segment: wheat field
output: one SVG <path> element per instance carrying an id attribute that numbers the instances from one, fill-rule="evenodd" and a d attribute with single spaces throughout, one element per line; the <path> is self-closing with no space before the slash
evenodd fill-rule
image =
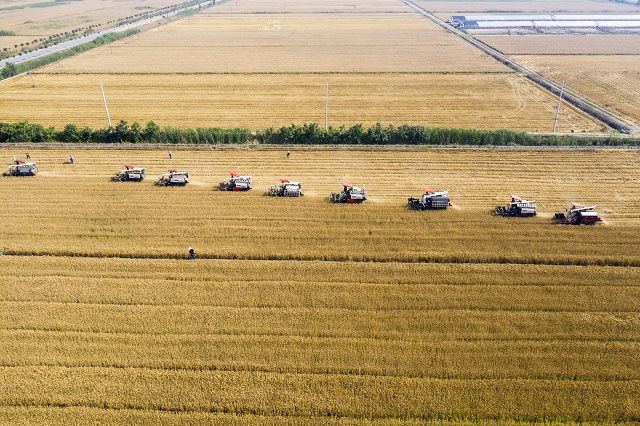
<path id="1" fill-rule="evenodd" d="M 79 126 L 104 127 L 106 122 L 99 85 L 103 83 L 112 120 L 145 123 L 152 120 L 161 125 L 228 127 L 245 127 L 255 130 L 310 122 L 324 123 L 326 86 L 329 82 L 329 125 L 411 124 L 429 126 L 493 129 L 506 128 L 530 131 L 549 131 L 553 126 L 556 98 L 454 35 L 446 32 L 401 2 L 340 1 L 322 5 L 308 1 L 287 3 L 279 13 L 272 2 L 227 2 L 198 14 L 39 69 L 30 76 L 0 83 L 0 114 L 6 122 L 26 120 L 60 128 L 72 121 Z M 564 132 L 597 132 L 605 129 L 602 124 L 567 105 L 563 105 L 557 130 Z"/>
<path id="2" fill-rule="evenodd" d="M 1 178 L 0 281 L 0 424 L 298 424 L 315 425 L 484 424 L 636 422 L 640 415 L 640 371 L 637 364 L 640 294 L 638 154 L 634 149 L 593 151 L 294 149 L 289 159 L 281 149 L 173 149 L 172 161 L 163 148 L 87 149 L 77 147 L 28 149 L 41 171 L 33 178 Z M 571 200 L 596 204 L 605 222 L 588 228 L 552 224 L 552 212 L 563 210 Z M 407 211 L 405 198 L 418 195 L 426 186 L 449 190 L 454 207 L 442 212 Z M 494 205 L 506 203 L 512 193 L 537 200 L 540 216 L 527 219 L 498 218 L 489 214 Z M 331 205 L 326 198 L 346 181 L 367 186 L 369 198 L 363 205 Z M 271 199 L 262 193 L 281 176 L 303 181 L 304 198 Z M 254 189 L 246 193 L 217 192 L 214 188 L 231 170 L 253 175 Z M 191 184 L 181 188 L 153 187 L 153 180 L 170 166 L 191 171 Z M 115 183 L 108 178 L 125 162 L 147 167 L 148 178 L 140 183 Z M 2 159 L 21 154 L 25 148 L 0 148 Z M 196 248 L 197 261 L 185 261 L 188 246 Z M 64 164 L 72 153 L 76 164 Z"/>

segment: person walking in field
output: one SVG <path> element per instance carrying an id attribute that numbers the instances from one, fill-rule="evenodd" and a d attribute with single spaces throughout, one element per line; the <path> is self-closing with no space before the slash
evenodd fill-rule
<path id="1" fill-rule="evenodd" d="M 70 155 L 69 160 L 70 164 L 74 164 L 74 159 L 73 155 Z"/>
<path id="2" fill-rule="evenodd" d="M 25 155 L 27 160 L 31 159 L 30 158 L 30 156 L 28 152 L 27 151 Z"/>
<path id="3" fill-rule="evenodd" d="M 172 153 L 170 149 L 168 152 L 169 159 L 171 160 L 172 158 Z"/>

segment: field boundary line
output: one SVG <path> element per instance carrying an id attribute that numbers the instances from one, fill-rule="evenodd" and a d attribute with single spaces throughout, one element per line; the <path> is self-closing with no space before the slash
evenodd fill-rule
<path id="1" fill-rule="evenodd" d="M 410 259 L 384 258 L 348 256 L 331 256 L 325 255 L 298 257 L 294 256 L 266 256 L 262 255 L 230 256 L 201 255 L 195 262 L 227 260 L 246 261 L 271 261 L 276 262 L 285 261 L 308 262 L 342 262 L 365 263 L 388 263 L 411 264 L 427 263 L 442 264 L 500 264 L 523 265 L 580 266 L 627 267 L 640 267 L 640 258 L 624 259 L 587 259 L 581 258 L 573 259 L 569 258 L 561 259 L 520 259 L 501 256 L 485 259 L 468 257 L 460 258 L 454 255 L 450 256 L 434 255 L 416 256 Z M 4 256 L 21 257 L 44 257 L 75 258 L 137 259 L 183 261 L 191 261 L 184 257 L 179 257 L 160 255 L 137 255 L 133 254 L 121 255 L 90 253 L 60 253 L 41 251 L 13 250 L 4 248 Z"/>
<path id="2" fill-rule="evenodd" d="M 344 335 L 314 334 L 307 334 L 252 332 L 251 333 L 218 331 L 214 333 L 188 333 L 154 332 L 112 331 L 100 331 L 76 329 L 21 327 L 1 327 L 0 332 L 20 332 L 48 334 L 92 335 L 108 337 L 127 336 L 182 337 L 186 338 L 193 337 L 201 338 L 220 337 L 231 337 L 284 338 L 304 340 L 355 340 L 380 341 L 389 342 L 374 337 L 353 335 L 349 336 Z M 428 339 L 422 338 L 414 340 L 401 338 L 393 338 L 392 342 L 412 344 L 467 343 L 471 344 L 480 342 L 495 343 L 567 343 L 594 344 L 623 343 L 636 344 L 640 343 L 640 338 L 615 339 L 602 337 L 580 338 L 541 338 L 513 337 L 509 339 L 490 337 L 470 337 L 460 336 L 448 339 Z"/>
<path id="3" fill-rule="evenodd" d="M 58 306 L 69 305 L 87 307 L 107 306 L 114 307 L 178 308 L 189 308 L 215 311 L 219 310 L 260 311 L 284 310 L 300 312 L 323 311 L 331 312 L 368 313 L 372 312 L 381 313 L 398 313 L 445 312 L 457 311 L 478 312 L 539 313 L 585 313 L 608 314 L 628 314 L 638 312 L 634 310 L 612 310 L 608 311 L 602 310 L 558 309 L 494 308 L 480 308 L 466 307 L 457 309 L 424 307 L 414 308 L 374 308 L 326 307 L 280 306 L 275 305 L 265 306 L 244 306 L 201 304 L 174 304 L 119 302 L 93 302 L 33 300 L 0 300 L 0 304 L 11 305 L 43 305 Z"/>

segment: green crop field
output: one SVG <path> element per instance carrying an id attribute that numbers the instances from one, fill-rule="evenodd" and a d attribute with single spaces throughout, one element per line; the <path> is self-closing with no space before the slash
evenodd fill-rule
<path id="1" fill-rule="evenodd" d="M 640 177 L 636 150 L 569 151 L 467 150 L 292 149 L 290 159 L 276 149 L 174 149 L 171 161 L 165 149 L 85 149 L 77 147 L 29 149 L 40 170 L 36 177 L 0 177 L 0 250 L 0 424 L 224 424 L 393 425 L 408 424 L 637 423 L 640 419 L 640 258 L 638 254 Z M 552 216 L 573 201 L 596 204 L 604 222 L 591 227 L 554 225 Z M 453 206 L 445 211 L 411 211 L 406 208 L 407 196 L 418 196 L 425 187 L 449 190 Z M 539 215 L 533 218 L 501 218 L 490 214 L 495 205 L 508 203 L 511 193 L 537 200 Z M 366 186 L 369 198 L 362 206 L 329 204 L 328 193 L 341 190 L 343 181 Z M 302 198 L 270 198 L 262 195 L 280 176 L 304 182 Z M 253 175 L 254 189 L 243 194 L 214 190 L 230 170 Z M 147 178 L 139 184 L 109 181 L 125 161 L 147 168 Z M 192 181 L 185 187 L 157 187 L 152 184 L 169 167 L 190 171 Z M 23 154 L 25 148 L 0 148 L 0 159 Z M 186 261 L 187 247 L 194 247 L 199 259 Z M 66 164 L 71 153 L 76 164 Z"/>

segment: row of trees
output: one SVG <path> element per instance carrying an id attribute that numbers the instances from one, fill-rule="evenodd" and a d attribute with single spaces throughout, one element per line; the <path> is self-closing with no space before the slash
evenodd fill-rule
<path id="1" fill-rule="evenodd" d="M 434 128 L 404 125 L 397 127 L 390 125 L 385 127 L 379 124 L 369 127 L 358 124 L 350 127 L 330 128 L 326 131 L 315 123 L 307 124 L 301 126 L 295 125 L 278 129 L 271 128 L 253 133 L 249 129 L 195 128 L 161 127 L 152 121 L 143 126 L 136 122 L 130 125 L 125 121 L 120 121 L 114 128 L 104 129 L 79 128 L 74 124 L 67 124 L 62 131 L 25 121 L 17 123 L 0 123 L 0 143 L 23 142 L 114 143 L 215 144 L 242 144 L 251 143 L 285 145 L 454 145 L 481 146 L 640 146 L 640 139 L 611 135 L 604 138 L 600 137 L 561 135 L 543 135 L 507 130 L 487 130 L 444 128 Z"/>
<path id="2" fill-rule="evenodd" d="M 52 127 L 45 127 L 39 124 L 24 122 L 16 123 L 0 123 L 0 143 L 21 142 L 37 142 L 98 143 L 158 143 L 181 144 L 244 144 L 253 140 L 253 136 L 248 129 L 195 128 L 195 129 L 188 128 L 166 127 L 162 128 L 152 121 L 148 122 L 144 127 L 135 121 L 131 126 L 125 121 L 121 121 L 112 129 L 103 129 L 79 128 L 74 124 L 67 124 L 61 132 Z"/>

